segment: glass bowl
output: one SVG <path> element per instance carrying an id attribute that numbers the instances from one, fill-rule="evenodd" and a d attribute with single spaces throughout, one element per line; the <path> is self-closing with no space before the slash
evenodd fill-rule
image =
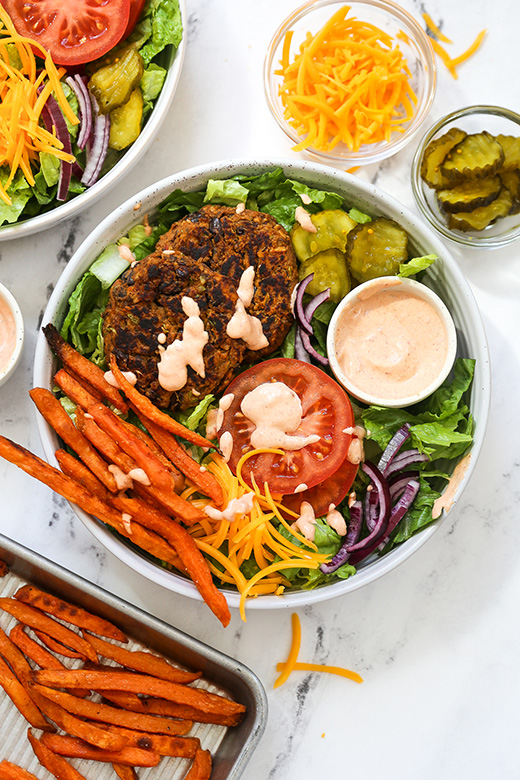
<path id="1" fill-rule="evenodd" d="M 520 136 L 520 115 L 506 108 L 492 105 L 474 105 L 457 110 L 441 118 L 426 132 L 415 153 L 412 165 L 412 189 L 420 212 L 441 235 L 460 245 L 482 249 L 491 249 L 501 247 L 511 243 L 520 236 L 520 212 L 497 220 L 481 231 L 463 231 L 448 227 L 446 216 L 437 201 L 435 190 L 429 187 L 421 176 L 421 165 L 426 148 L 431 141 L 445 134 L 452 128 L 458 128 L 469 134 L 485 131 L 493 135 Z"/>
<path id="2" fill-rule="evenodd" d="M 433 50 L 429 38 L 416 20 L 405 10 L 391 0 L 355 0 L 347 5 L 350 9 L 348 18 L 353 18 L 376 26 L 396 41 L 410 71 L 409 82 L 417 99 L 411 118 L 402 124 L 402 132 L 394 130 L 388 140 L 362 144 L 357 151 L 340 142 L 329 152 L 310 146 L 304 150 L 306 156 L 316 161 L 342 168 L 379 162 L 402 150 L 418 133 L 432 105 L 436 88 L 436 69 Z M 299 51 L 300 45 L 309 33 L 317 33 L 322 27 L 346 3 L 335 0 L 310 0 L 285 19 L 276 31 L 269 45 L 264 64 L 264 86 L 267 102 L 273 116 L 289 139 L 297 145 L 305 139 L 288 121 L 279 91 L 283 80 L 281 75 L 277 73 L 282 58 L 286 33 L 292 31 L 289 55 L 289 63 Z"/>

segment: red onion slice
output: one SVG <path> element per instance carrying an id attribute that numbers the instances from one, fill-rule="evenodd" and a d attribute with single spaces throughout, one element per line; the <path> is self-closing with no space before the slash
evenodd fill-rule
<path id="1" fill-rule="evenodd" d="M 411 479 L 419 480 L 419 472 L 415 471 L 408 471 L 393 475 L 388 481 L 392 505 L 394 505 L 405 490 L 408 484 Z"/>
<path id="2" fill-rule="evenodd" d="M 370 543 L 378 538 L 382 532 L 386 532 L 386 528 L 391 510 L 391 504 L 390 493 L 387 481 L 376 466 L 369 461 L 365 461 L 362 465 L 362 469 L 371 479 L 373 486 L 373 491 L 377 491 L 379 501 L 378 506 L 379 514 L 372 530 L 367 537 L 348 548 L 349 553 L 365 549 Z"/>
<path id="3" fill-rule="evenodd" d="M 301 327 L 297 323 L 295 334 L 295 357 L 299 360 L 307 363 L 311 363 L 310 357 L 303 344 L 302 337 L 302 332 Z"/>
<path id="4" fill-rule="evenodd" d="M 99 113 L 97 103 L 93 95 L 90 95 L 94 117 L 93 131 L 91 141 L 87 146 L 87 163 L 81 181 L 85 186 L 92 186 L 98 179 L 108 148 L 108 144 L 110 132 L 110 118 L 108 114 L 104 115 Z"/>
<path id="5" fill-rule="evenodd" d="M 330 287 L 325 290 L 315 295 L 313 299 L 308 303 L 304 310 L 304 316 L 306 320 L 309 324 L 312 331 L 312 326 L 311 321 L 314 314 L 318 307 L 323 303 L 328 300 L 330 296 L 331 289 Z"/>
<path id="6" fill-rule="evenodd" d="M 92 107 L 88 90 L 82 78 L 77 74 L 73 76 L 66 77 L 66 82 L 73 91 L 78 101 L 81 122 L 80 129 L 76 142 L 80 149 L 84 149 L 91 134 L 93 124 L 92 111 Z"/>
<path id="7" fill-rule="evenodd" d="M 329 561 L 320 565 L 320 571 L 325 574 L 329 574 L 333 573 L 344 564 L 348 562 L 349 554 L 348 548 L 356 543 L 360 535 L 363 517 L 362 504 L 359 500 L 353 503 L 350 509 L 350 519 L 347 534 L 340 548 L 333 558 Z"/>
<path id="8" fill-rule="evenodd" d="M 50 133 L 54 127 L 56 136 L 63 146 L 63 151 L 68 154 L 72 154 L 72 149 L 70 136 L 65 119 L 57 102 L 53 96 L 49 95 L 41 113 L 46 128 Z M 56 199 L 59 201 L 65 201 L 68 193 L 72 172 L 72 163 L 60 160 L 60 172 Z M 42 87 L 37 90 L 40 92 Z"/>
<path id="9" fill-rule="evenodd" d="M 300 282 L 296 287 L 294 293 L 294 314 L 297 321 L 303 330 L 307 332 L 309 335 L 313 335 L 313 329 L 305 314 L 303 303 L 303 296 L 307 287 L 314 278 L 314 274 L 312 272 Z"/>
<path id="10" fill-rule="evenodd" d="M 428 455 L 421 453 L 416 449 L 409 449 L 396 455 L 393 459 L 387 466 L 385 470 L 385 476 L 388 478 L 394 474 L 415 464 L 429 461 Z"/>
<path id="11" fill-rule="evenodd" d="M 315 350 L 310 341 L 309 334 L 303 330 L 301 330 L 301 339 L 304 347 L 307 352 L 311 357 L 324 366 L 328 366 L 329 364 L 328 358 L 323 356 Z"/>
<path id="12" fill-rule="evenodd" d="M 394 435 L 383 452 L 378 464 L 378 467 L 382 474 L 385 474 L 386 469 L 397 453 L 402 445 L 410 436 L 410 423 L 405 423 Z"/>

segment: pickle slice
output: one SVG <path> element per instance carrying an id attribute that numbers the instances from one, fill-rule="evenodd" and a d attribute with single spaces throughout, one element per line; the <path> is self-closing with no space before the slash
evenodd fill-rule
<path id="1" fill-rule="evenodd" d="M 422 178 L 428 186 L 434 189 L 441 189 L 449 186 L 450 182 L 441 172 L 440 167 L 450 151 L 454 147 L 464 139 L 467 134 L 459 128 L 453 127 L 446 133 L 439 138 L 431 141 L 425 149 L 421 163 L 420 174 Z"/>
<path id="2" fill-rule="evenodd" d="M 453 183 L 470 179 L 481 178 L 495 174 L 501 166 L 504 160 L 504 152 L 500 143 L 486 131 L 479 133 L 468 135 L 450 151 L 441 166 L 441 173 Z"/>
<path id="3" fill-rule="evenodd" d="M 310 273 L 314 274 L 313 278 L 306 288 L 307 293 L 314 296 L 330 287 L 330 300 L 337 303 L 351 290 L 351 281 L 344 253 L 337 249 L 328 249 L 318 253 L 301 264 L 299 270 L 299 281 L 304 280 Z"/>
<path id="4" fill-rule="evenodd" d="M 346 251 L 347 262 L 352 276 L 357 282 L 363 282 L 381 276 L 393 275 L 398 273 L 400 264 L 408 261 L 408 236 L 405 230 L 395 221 L 381 217 L 363 225 L 359 225 L 351 231 L 348 236 Z"/>
<path id="5" fill-rule="evenodd" d="M 502 170 L 511 171 L 516 169 L 520 169 L 520 137 L 497 135 L 496 139 L 500 144 L 504 152 L 504 160 L 502 164 Z"/>
<path id="6" fill-rule="evenodd" d="M 89 80 L 88 87 L 98 103 L 100 113 L 104 114 L 109 113 L 126 103 L 134 89 L 139 83 L 145 70 L 142 58 L 138 51 L 132 46 L 128 47 L 120 51 L 115 60 L 95 71 Z"/>
<path id="7" fill-rule="evenodd" d="M 327 209 L 310 216 L 316 230 L 314 234 L 296 223 L 291 230 L 291 238 L 296 257 L 302 263 L 319 252 L 330 249 L 337 249 L 344 252 L 348 234 L 357 224 L 346 212 L 340 209 Z"/>
<path id="8" fill-rule="evenodd" d="M 466 232 L 469 231 L 479 231 L 483 230 L 499 218 L 507 216 L 509 214 L 512 204 L 512 196 L 504 186 L 497 198 L 487 205 L 476 209 L 470 212 L 447 213 L 448 225 L 451 229 L 455 229 Z"/>
<path id="9" fill-rule="evenodd" d="M 472 211 L 482 206 L 486 206 L 499 195 L 502 187 L 502 182 L 500 176 L 496 175 L 488 178 L 465 182 L 448 189 L 439 190 L 437 193 L 437 200 L 440 206 L 444 211 L 455 212 L 461 212 Z"/>
<path id="10" fill-rule="evenodd" d="M 110 124 L 109 147 L 116 150 L 120 151 L 126 148 L 136 140 L 140 136 L 143 111 L 143 103 L 142 92 L 138 86 L 131 94 L 127 102 L 118 108 L 113 110 L 110 115 Z"/>
<path id="11" fill-rule="evenodd" d="M 512 198 L 512 204 L 509 213 L 510 215 L 520 213 L 520 170 L 509 171 L 501 172 L 500 175 L 503 185 L 510 193 Z"/>

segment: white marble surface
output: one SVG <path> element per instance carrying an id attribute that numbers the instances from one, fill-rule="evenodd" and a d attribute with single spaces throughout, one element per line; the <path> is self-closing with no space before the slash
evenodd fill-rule
<path id="1" fill-rule="evenodd" d="M 234 613 L 230 627 L 219 629 L 202 604 L 162 592 L 101 549 L 64 501 L 8 464 L 0 462 L 0 530 L 7 535 L 244 662 L 258 674 L 268 691 L 270 710 L 267 732 L 244 775 L 255 780 L 300 780 L 317 776 L 368 777 L 372 780 L 479 780 L 519 778 L 516 713 L 520 692 L 518 603 L 520 599 L 520 505 L 519 408 L 520 244 L 494 251 L 460 250 L 450 245 L 478 300 L 489 339 L 493 374 L 493 399 L 485 443 L 468 489 L 451 515 L 435 536 L 398 570 L 346 597 L 299 611 L 303 629 L 302 659 L 347 666 L 364 675 L 363 686 L 329 676 L 295 674 L 285 686 L 273 692 L 276 662 L 284 658 L 290 643 L 289 612 L 251 612 L 245 626 Z M 111 194 L 84 214 L 38 236 L 0 244 L 0 279 L 17 296 L 26 320 L 27 336 L 23 359 L 15 377 L 0 389 L 1 432 L 41 454 L 32 405 L 28 397 L 37 330 L 48 296 L 74 250 L 104 216 L 130 195 L 163 176 L 203 162 L 241 156 L 293 155 L 290 145 L 270 116 L 263 97 L 262 62 L 273 29 L 298 4 L 293 0 L 188 0 L 188 48 L 177 96 L 162 129 L 140 165 Z M 456 82 L 440 63 L 437 94 L 430 121 L 453 109 L 475 103 L 494 103 L 520 109 L 520 91 L 515 73 L 520 12 L 517 0 L 471 0 L 402 1 L 417 18 L 426 9 L 453 40 L 453 52 L 463 51 L 485 25 L 488 31 L 483 49 L 461 68 Z M 408 174 L 415 144 L 391 160 L 364 170 L 358 176 L 373 181 L 415 210 Z"/>

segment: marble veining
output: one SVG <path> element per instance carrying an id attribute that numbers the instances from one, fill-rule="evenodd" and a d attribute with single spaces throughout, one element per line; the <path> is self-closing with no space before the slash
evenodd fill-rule
<path id="1" fill-rule="evenodd" d="M 493 398 L 484 445 L 468 489 L 434 536 L 397 570 L 347 596 L 298 610 L 302 625 L 301 660 L 350 667 L 364 676 L 362 685 L 337 677 L 296 672 L 283 687 L 273 690 L 277 662 L 286 658 L 291 638 L 290 612 L 249 611 L 245 625 L 234 611 L 230 626 L 224 631 L 200 603 L 162 591 L 102 549 L 64 501 L 10 465 L 0 460 L 0 531 L 245 663 L 259 675 L 268 693 L 270 714 L 267 731 L 243 776 L 249 780 L 305 780 L 319 776 L 361 777 L 373 780 L 490 780 L 516 780 L 520 775 L 517 746 L 520 632 L 517 616 L 520 597 L 520 454 L 520 409 L 517 399 L 520 383 L 519 244 L 490 252 L 450 247 L 465 274 L 481 310 L 491 352 Z M 263 96 L 262 65 L 271 35 L 285 16 L 299 4 L 294 0 L 189 0 L 188 45 L 178 90 L 166 120 L 141 162 L 106 197 L 77 217 L 37 235 L 0 244 L 0 280 L 12 290 L 24 312 L 27 334 L 22 361 L 12 381 L 0 388 L 0 432 L 41 455 L 34 408 L 29 398 L 35 345 L 45 305 L 59 277 L 82 240 L 128 196 L 167 175 L 199 164 L 238 157 L 293 156 L 289 143 L 270 115 Z M 519 110 L 519 93 L 513 70 L 520 20 L 520 5 L 514 0 L 459 2 L 402 0 L 401 4 L 419 19 L 425 10 L 452 41 L 451 52 L 462 53 L 484 26 L 488 29 L 481 52 L 460 67 L 457 81 L 438 63 L 438 91 L 427 125 L 454 109 L 475 103 L 494 103 Z M 383 189 L 416 212 L 410 184 L 410 167 L 416 143 L 380 165 L 364 167 L 356 176 Z"/>

